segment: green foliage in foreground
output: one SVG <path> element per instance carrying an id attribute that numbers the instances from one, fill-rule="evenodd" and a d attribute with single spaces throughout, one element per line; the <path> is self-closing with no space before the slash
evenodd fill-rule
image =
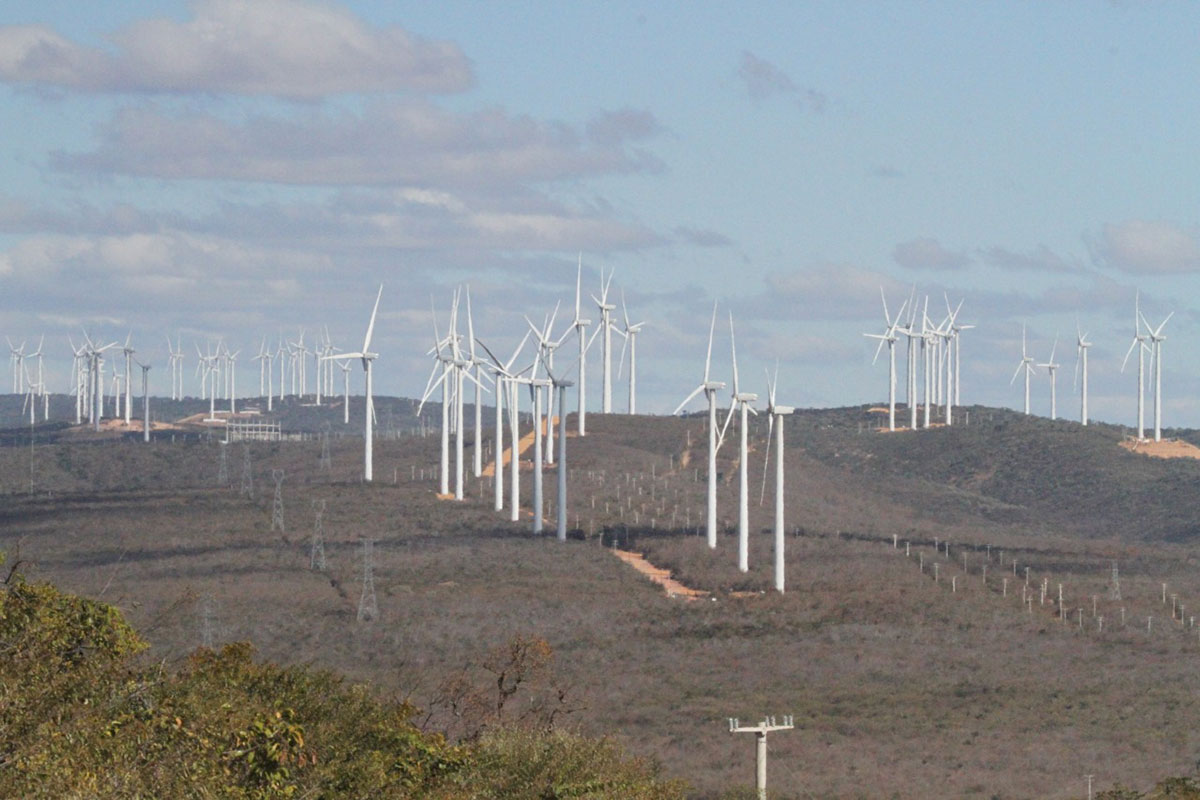
<path id="1" fill-rule="evenodd" d="M 180 670 L 146 665 L 137 656 L 146 646 L 113 607 L 63 593 L 46 584 L 28 584 L 12 573 L 0 587 L 0 797 L 45 798 L 231 798 L 427 798 L 434 800 L 477 798 L 617 798 L 671 800 L 684 796 L 681 785 L 660 779 L 654 765 L 627 756 L 612 743 L 545 729 L 499 728 L 457 747 L 412 725 L 416 709 L 406 702 L 384 699 L 329 672 L 255 662 L 248 644 L 229 645 L 218 652 L 198 650 Z"/>

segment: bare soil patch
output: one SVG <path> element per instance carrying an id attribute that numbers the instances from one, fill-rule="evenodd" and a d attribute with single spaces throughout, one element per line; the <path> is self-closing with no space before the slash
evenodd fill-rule
<path id="1" fill-rule="evenodd" d="M 1121 441 L 1120 445 L 1130 451 L 1159 458 L 1189 458 L 1200 459 L 1200 448 L 1183 440 L 1141 441 L 1131 438 Z"/>

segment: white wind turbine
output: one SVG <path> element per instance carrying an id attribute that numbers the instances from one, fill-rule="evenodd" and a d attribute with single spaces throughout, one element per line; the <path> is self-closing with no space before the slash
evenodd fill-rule
<path id="1" fill-rule="evenodd" d="M 1138 348 L 1138 389 L 1137 412 L 1137 438 L 1140 442 L 1145 440 L 1144 429 L 1144 400 L 1145 378 L 1145 354 L 1149 348 L 1146 344 L 1147 336 L 1143 334 L 1141 329 L 1142 321 L 1140 310 L 1140 293 L 1136 293 L 1135 298 L 1135 334 L 1121 367 L 1121 372 L 1123 372 L 1135 347 Z"/>
<path id="2" fill-rule="evenodd" d="M 602 413 L 608 414 L 612 413 L 612 381 L 611 360 L 612 350 L 611 335 L 614 325 L 611 313 L 615 309 L 615 305 L 608 302 L 608 292 L 614 273 L 610 272 L 608 279 L 604 280 L 602 268 L 601 273 L 601 294 L 598 299 L 594 294 L 591 298 L 597 303 L 601 316 L 600 326 L 597 331 L 602 337 Z"/>
<path id="3" fill-rule="evenodd" d="M 888 416 L 888 431 L 895 431 L 896 372 L 895 347 L 899 322 L 904 312 L 907 301 L 899 309 L 896 316 L 892 318 L 889 313 L 882 285 L 880 290 L 885 318 L 885 330 L 883 334 L 862 334 L 867 337 L 880 340 L 871 363 L 875 363 L 884 344 L 888 346 L 889 365 Z"/>
<path id="4" fill-rule="evenodd" d="M 473 355 L 469 361 L 464 355 L 459 345 L 459 335 L 457 331 L 458 296 L 456 291 L 455 302 L 451 317 L 451 332 L 449 340 L 454 378 L 455 402 L 454 414 L 455 426 L 455 481 L 454 498 L 460 501 L 464 499 L 464 404 L 466 381 L 474 381 L 478 387 L 480 383 L 470 371 L 474 363 Z M 473 330 L 470 350 L 474 353 Z"/>
<path id="5" fill-rule="evenodd" d="M 558 339 L 554 339 L 552 332 L 559 308 L 557 302 L 553 313 L 549 316 L 540 330 L 526 316 L 526 321 L 538 341 L 539 353 L 537 357 L 545 366 L 548 373 L 553 370 L 555 352 L 565 339 L 570 330 Z M 554 428 L 553 424 L 555 403 L 555 394 L 551 383 L 541 383 L 546 395 L 545 409 L 548 422 L 546 433 L 548 444 L 544 454 L 544 463 L 549 466 L 554 464 Z M 565 413 L 563 409 L 559 409 L 560 415 Z"/>
<path id="6" fill-rule="evenodd" d="M 631 324 L 629 319 L 623 289 L 621 295 L 624 329 L 620 331 L 624 338 L 618 372 L 618 379 L 622 373 L 626 346 L 628 347 L 630 368 L 629 381 L 628 414 L 636 415 L 636 337 L 646 323 L 642 322 Z"/>
<path id="7" fill-rule="evenodd" d="M 1031 377 L 1034 372 L 1034 359 L 1028 355 L 1026 347 L 1026 330 L 1023 324 L 1022 331 L 1022 357 L 1013 376 L 1010 380 L 1010 386 L 1024 370 L 1024 414 L 1030 415 L 1030 387 Z"/>
<path id="8" fill-rule="evenodd" d="M 499 511 L 503 510 L 503 443 L 504 439 L 503 426 L 503 411 L 506 399 L 511 402 L 509 411 L 510 423 L 515 429 L 516 419 L 515 399 L 510 390 L 510 383 L 515 376 L 512 372 L 512 367 L 527 342 L 529 333 L 527 332 L 507 362 L 501 362 L 482 341 L 478 342 L 491 359 L 496 394 L 495 411 L 494 466 L 494 510 Z M 514 434 L 513 443 L 512 469 L 518 472 L 517 453 L 517 441 Z M 515 510 L 519 504 L 515 488 L 513 494 L 514 499 L 513 504 Z"/>
<path id="9" fill-rule="evenodd" d="M 572 330 L 576 331 L 578 339 L 578 360 L 579 364 L 578 375 L 578 434 L 581 438 L 586 435 L 586 352 L 590 345 L 586 335 L 586 327 L 592 323 L 590 319 L 581 318 L 581 296 L 582 256 L 580 252 L 577 273 L 577 281 L 575 297 L 575 315 L 570 327 L 564 332 L 563 339 L 567 337 Z"/>
<path id="10" fill-rule="evenodd" d="M 381 283 L 367 328 L 361 352 L 335 354 L 327 357 L 331 359 L 345 359 L 360 358 L 364 370 L 365 386 L 365 403 L 364 414 L 365 420 L 364 443 L 364 482 L 373 482 L 373 428 L 375 413 L 373 401 L 372 378 L 372 363 L 379 355 L 370 351 L 370 345 L 383 287 Z"/>
<path id="11" fill-rule="evenodd" d="M 951 335 L 950 343 L 953 350 L 953 405 L 961 406 L 960 378 L 961 372 L 961 331 L 973 329 L 977 326 L 970 324 L 961 324 L 957 322 L 958 308 L 960 310 L 963 302 L 961 299 L 959 304 L 952 314 L 953 319 L 950 327 Z M 948 314 L 951 310 L 948 294 L 944 293 Z"/>
<path id="12" fill-rule="evenodd" d="M 125 367 L 124 386 L 125 390 L 124 403 L 124 418 L 126 426 L 131 425 L 132 393 L 132 356 L 136 352 L 130 345 L 131 335 L 130 331 L 123 347 L 123 352 L 125 359 Z"/>
<path id="13" fill-rule="evenodd" d="M 774 575 L 775 589 L 782 594 L 785 589 L 784 549 L 785 545 L 784 497 L 784 418 L 794 412 L 794 407 L 776 405 L 776 391 L 778 383 L 778 363 L 774 380 L 767 373 L 769 426 L 763 477 L 763 494 L 765 495 L 766 476 L 770 458 L 772 429 L 774 433 L 774 444 L 776 452 L 774 538 Z M 778 418 L 778 427 L 775 426 Z"/>
<path id="14" fill-rule="evenodd" d="M 266 396 L 266 374 L 268 370 L 268 362 L 270 357 L 266 349 L 266 337 L 264 336 L 260 344 L 260 349 L 257 355 L 252 357 L 251 360 L 259 362 L 260 370 L 260 386 L 259 397 Z"/>
<path id="15" fill-rule="evenodd" d="M 743 393 L 739 391 L 736 351 L 732 313 L 730 313 L 731 350 L 733 375 L 732 400 L 731 407 L 722 432 L 722 438 L 736 410 L 740 412 L 739 489 L 738 565 L 739 571 L 748 572 L 748 547 L 749 537 L 748 500 L 748 413 L 758 414 L 749 405 L 758 399 L 758 395 L 754 393 Z"/>
<path id="16" fill-rule="evenodd" d="M 1081 424 L 1087 426 L 1089 421 L 1088 406 L 1088 348 L 1093 344 L 1087 340 L 1087 334 L 1081 331 L 1077 319 L 1077 355 L 1075 377 L 1077 382 L 1080 374 L 1080 365 L 1082 367 L 1081 400 Z"/>
<path id="17" fill-rule="evenodd" d="M 917 306 L 915 299 L 915 285 L 907 301 L 909 310 L 909 315 L 906 325 L 898 330 L 905 335 L 907 344 L 906 351 L 906 403 L 908 407 L 910 419 L 910 428 L 914 430 L 918 429 L 917 372 L 917 349 L 914 343 L 919 340 L 923 342 L 924 337 L 922 332 L 917 330 L 915 326 L 915 321 Z"/>
<path id="18" fill-rule="evenodd" d="M 437 325 L 435 308 L 431 297 L 431 316 L 435 334 L 434 347 L 426 354 L 435 356 L 435 363 L 417 411 L 419 418 L 424 404 L 431 396 L 436 387 L 440 385 L 441 391 L 441 417 L 439 479 L 439 494 L 443 496 L 449 495 L 449 443 L 450 421 L 449 417 L 450 391 L 450 377 L 452 366 L 452 357 L 449 345 L 452 335 L 449 331 L 446 340 L 442 339 Z M 439 368 L 441 372 L 440 380 L 438 376 Z M 458 299 L 455 293 L 455 304 Z"/>
<path id="19" fill-rule="evenodd" d="M 1054 355 L 1056 351 L 1057 343 L 1057 336 L 1056 334 L 1048 362 L 1036 365 L 1047 370 L 1049 375 L 1051 394 L 1051 405 L 1050 420 L 1056 420 L 1056 370 L 1061 365 L 1054 361 Z"/>
<path id="20" fill-rule="evenodd" d="M 476 479 L 482 476 L 482 454 L 483 448 L 482 423 L 483 381 L 486 377 L 483 372 L 484 360 L 476 354 L 476 341 L 473 328 L 473 318 L 469 285 L 466 290 L 467 306 L 468 336 L 469 357 L 468 376 L 475 384 L 474 420 L 473 439 L 473 474 Z M 500 404 L 498 393 L 496 404 Z M 470 370 L 475 370 L 472 376 Z"/>
<path id="21" fill-rule="evenodd" d="M 716 392 L 725 387 L 726 383 L 710 380 L 710 372 L 712 348 L 715 327 L 716 301 L 714 303 L 703 378 L 699 386 L 686 397 L 672 413 L 679 414 L 687 404 L 700 393 L 704 393 L 708 402 L 708 431 L 709 435 L 707 491 L 707 517 L 706 528 L 707 542 L 710 549 L 715 549 L 717 545 L 716 494 L 716 454 L 719 447 L 717 425 Z"/>
<path id="22" fill-rule="evenodd" d="M 1161 400 L 1162 376 L 1162 343 L 1166 338 L 1162 333 L 1163 328 L 1175 312 L 1170 312 L 1157 328 L 1152 327 L 1143 314 L 1142 321 L 1146 328 L 1152 351 L 1152 369 L 1154 384 L 1154 438 L 1156 442 L 1161 441 L 1161 424 L 1162 404 Z"/>
<path id="23" fill-rule="evenodd" d="M 953 358 L 955 340 L 957 336 L 956 320 L 962 304 L 961 300 L 957 308 L 950 310 L 947 297 L 948 315 L 946 319 L 936 332 L 944 344 L 941 355 L 945 362 L 945 384 L 942 392 L 944 421 L 947 426 L 951 426 L 953 419 L 953 407 L 955 403 L 955 388 L 957 384 L 957 367 Z"/>
<path id="24" fill-rule="evenodd" d="M 344 390 L 343 411 L 343 425 L 349 425 L 349 402 L 350 398 L 349 375 L 352 368 L 348 362 L 342 361 L 337 363 L 343 373 Z M 331 360 L 334 357 L 330 356 Z"/>

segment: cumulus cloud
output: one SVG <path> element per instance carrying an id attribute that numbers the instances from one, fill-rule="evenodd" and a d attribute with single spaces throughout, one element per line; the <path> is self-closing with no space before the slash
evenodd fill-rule
<path id="1" fill-rule="evenodd" d="M 256 117 L 236 124 L 205 113 L 167 114 L 152 108 L 121 109 L 100 131 L 99 147 L 89 153 L 53 153 L 50 162 L 57 168 L 75 172 L 113 173 L 171 179 L 228 179 L 293 184 L 352 185 L 420 184 L 443 186 L 484 186 L 498 183 L 551 181 L 614 173 L 655 172 L 662 168 L 660 160 L 630 144 L 652 135 L 656 128 L 652 115 L 633 111 L 601 114 L 593 124 L 604 132 L 589 136 L 564 123 L 541 121 L 495 108 L 471 113 L 453 113 L 421 100 L 372 103 L 361 115 L 313 110 L 294 118 Z"/>
<path id="2" fill-rule="evenodd" d="M 721 233 L 708 229 L 699 229 L 686 226 L 680 226 L 675 228 L 674 232 L 681 240 L 691 245 L 699 247 L 726 247 L 732 245 L 732 241 Z"/>
<path id="3" fill-rule="evenodd" d="M 915 270 L 953 270 L 963 268 L 971 264 L 971 258 L 965 254 L 948 250 L 942 246 L 938 240 L 928 237 L 923 237 L 897 244 L 893 251 L 893 258 L 900 266 Z"/>
<path id="4" fill-rule="evenodd" d="M 467 89 L 473 81 L 470 63 L 453 43 L 424 40 L 396 26 L 375 30 L 341 7 L 302 0 L 197 0 L 192 19 L 182 22 L 164 18 L 139 21 L 112 35 L 113 51 L 73 43 L 45 25 L 0 26 L 0 80 L 19 84 L 101 92 L 204 92 L 280 96 L 309 99 L 342 93 L 417 91 L 446 92 Z"/>
<path id="5" fill-rule="evenodd" d="M 806 107 L 817 113 L 824 112 L 829 102 L 825 94 L 813 88 L 801 88 L 781 69 L 771 62 L 748 51 L 743 50 L 737 71 L 737 75 L 749 96 L 756 101 L 780 95 L 792 97 L 801 108 Z"/>
<path id="6" fill-rule="evenodd" d="M 767 291 L 740 304 L 740 312 L 759 319 L 820 320 L 853 320 L 874 319 L 882 315 L 879 299 L 880 286 L 891 297 L 908 296 L 910 287 L 883 273 L 844 263 L 826 263 L 789 272 L 767 275 Z"/>
<path id="7" fill-rule="evenodd" d="M 1105 224 L 1098 235 L 1089 238 L 1088 244 L 1093 258 L 1101 265 L 1131 273 L 1150 274 L 1174 274 L 1200 271 L 1200 242 L 1195 228 L 1185 228 L 1167 222 L 1135 220 L 1116 224 Z"/>
<path id="8" fill-rule="evenodd" d="M 1030 253 L 1021 253 L 999 246 L 979 249 L 978 255 L 985 265 L 1006 270 L 1027 270 L 1045 272 L 1079 272 L 1084 270 L 1084 266 L 1076 261 L 1069 261 L 1058 255 L 1044 245 L 1040 245 Z"/>

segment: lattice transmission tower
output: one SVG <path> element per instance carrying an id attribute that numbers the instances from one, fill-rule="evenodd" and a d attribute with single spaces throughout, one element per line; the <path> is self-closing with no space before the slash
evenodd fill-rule
<path id="1" fill-rule="evenodd" d="M 283 508 L 282 487 L 285 473 L 283 469 L 272 469 L 272 477 L 275 483 L 275 489 L 272 514 L 271 531 L 285 532 L 283 512 Z"/>
<path id="2" fill-rule="evenodd" d="M 219 442 L 219 466 L 217 480 L 218 487 L 223 488 L 229 485 L 230 481 L 229 474 L 227 443 Z"/>
<path id="3" fill-rule="evenodd" d="M 1109 599 L 1117 601 L 1122 600 L 1117 561 L 1113 559 L 1111 567 L 1111 574 L 1109 590 Z"/>
<path id="4" fill-rule="evenodd" d="M 326 506 L 326 500 L 322 499 L 313 501 L 315 516 L 310 552 L 310 569 L 323 572 L 327 566 L 324 543 L 323 516 Z"/>
<path id="5" fill-rule="evenodd" d="M 321 433 L 321 451 L 319 461 L 319 469 L 322 471 L 331 471 L 330 435 L 330 426 L 328 422 L 323 422 Z"/>
<path id="6" fill-rule="evenodd" d="M 250 448 L 248 444 L 243 446 L 243 459 L 241 479 L 240 494 L 248 498 L 253 499 L 254 493 L 252 469 Z"/>
<path id="7" fill-rule="evenodd" d="M 374 620 L 379 616 L 373 577 L 374 560 L 373 551 L 373 539 L 363 538 L 363 557 L 362 588 L 357 613 L 357 620 L 361 622 Z"/>

